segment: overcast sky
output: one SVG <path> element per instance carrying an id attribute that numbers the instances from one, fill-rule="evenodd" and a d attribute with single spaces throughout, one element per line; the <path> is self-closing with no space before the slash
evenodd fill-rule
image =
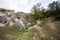
<path id="1" fill-rule="evenodd" d="M 0 8 L 4 8 L 13 10 L 18 11 L 22 11 L 27 13 L 30 12 L 31 9 L 33 5 L 39 3 L 37 2 L 41 2 L 41 6 L 44 6 L 42 7 L 47 8 L 47 5 L 52 2 L 57 0 L 0 0 Z"/>

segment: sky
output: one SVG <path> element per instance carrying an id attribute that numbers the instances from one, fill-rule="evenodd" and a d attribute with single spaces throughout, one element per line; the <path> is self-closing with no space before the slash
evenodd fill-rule
<path id="1" fill-rule="evenodd" d="M 54 1 L 58 1 L 56 0 L 0 0 L 0 8 L 3 8 L 12 10 L 24 12 L 29 13 L 30 12 L 32 7 L 34 6 L 32 5 L 38 4 L 36 3 L 41 2 L 41 6 L 44 6 L 42 7 L 47 8 L 48 4 Z"/>

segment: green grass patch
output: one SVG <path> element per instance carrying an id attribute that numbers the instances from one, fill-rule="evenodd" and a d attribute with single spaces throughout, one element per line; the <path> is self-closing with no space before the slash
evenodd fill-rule
<path id="1" fill-rule="evenodd" d="M 13 36 L 12 40 L 18 40 L 16 39 L 23 40 L 32 40 L 32 37 L 35 32 L 37 34 L 36 39 L 39 40 L 40 40 L 40 34 L 38 30 L 34 28 L 30 30 L 27 32 L 26 32 L 24 28 L 21 30 L 14 29 L 16 28 L 14 26 L 10 27 L 4 26 L 6 27 L 0 27 L 0 39 L 2 40 L 6 40 L 4 39 L 9 40 L 5 38 L 7 37 L 4 38 L 5 33 L 6 34 L 9 34 Z"/>

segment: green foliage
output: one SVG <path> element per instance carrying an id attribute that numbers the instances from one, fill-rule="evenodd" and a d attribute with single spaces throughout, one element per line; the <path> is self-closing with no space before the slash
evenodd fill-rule
<path id="1" fill-rule="evenodd" d="M 58 4 L 60 4 L 60 3 L 57 2 L 57 1 L 55 2 L 56 1 L 53 2 L 48 5 L 48 9 L 44 9 L 43 7 L 41 8 L 40 9 L 41 4 L 38 3 L 40 6 L 36 5 L 34 5 L 31 11 L 31 13 L 29 17 L 30 17 L 30 19 L 36 20 L 40 19 L 38 20 L 43 20 L 48 17 L 52 17 L 56 19 L 55 20 L 57 19 L 60 20 L 60 10 L 59 5 L 56 4 Z"/>
<path id="2" fill-rule="evenodd" d="M 49 7 L 49 12 L 48 16 L 50 16 L 54 17 L 59 20 L 60 20 L 60 9 L 58 3 L 59 5 L 60 3 L 59 3 L 56 1 L 57 2 L 53 2 L 49 4 L 48 9 Z"/>
<path id="3" fill-rule="evenodd" d="M 14 26 L 9 27 L 5 26 L 4 27 L 0 27 L 0 40 L 11 40 L 9 39 L 14 40 L 19 40 L 17 39 L 22 40 L 31 40 L 33 36 L 34 33 L 38 34 L 36 35 L 38 40 L 40 40 L 40 34 L 38 30 L 34 28 L 33 28 L 27 32 L 26 32 L 24 28 L 20 31 L 21 30 L 16 30 L 14 27 Z M 8 33 L 9 35 L 7 38 Z M 12 38 L 9 37 L 13 36 L 12 37 Z"/>
<path id="4" fill-rule="evenodd" d="M 38 7 L 34 8 L 34 10 L 35 11 L 31 12 L 30 17 L 30 19 L 37 20 L 39 19 L 40 20 L 44 19 L 46 14 L 45 11 L 45 9 L 43 8 L 40 9 L 42 10 L 38 9 Z M 35 6 L 34 5 L 34 7 L 35 7 Z M 37 8 L 37 9 L 36 10 L 36 8 Z"/>
<path id="5" fill-rule="evenodd" d="M 55 2 L 53 2 L 48 5 L 48 9 L 51 11 L 52 11 L 56 10 L 56 6 L 57 4 L 56 3 L 58 2 L 53 1 Z"/>
<path id="6" fill-rule="evenodd" d="M 7 10 L 8 9 L 0 8 L 0 12 L 6 12 Z"/>

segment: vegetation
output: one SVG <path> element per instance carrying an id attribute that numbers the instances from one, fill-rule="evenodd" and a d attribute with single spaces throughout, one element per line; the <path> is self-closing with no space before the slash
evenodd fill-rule
<path id="1" fill-rule="evenodd" d="M 6 12 L 7 10 L 8 9 L 0 8 L 0 12 Z"/>
<path id="2" fill-rule="evenodd" d="M 59 6 L 60 3 L 56 2 L 58 1 L 55 1 L 49 4 L 47 9 L 43 9 L 45 8 L 41 7 L 41 3 L 40 5 L 38 2 L 39 6 L 38 5 L 34 5 L 32 9 L 30 14 L 29 19 L 31 23 L 35 21 L 36 23 L 36 20 L 44 21 L 45 24 L 46 20 L 51 20 L 50 21 L 52 20 L 56 22 L 56 21 L 60 21 L 60 6 L 59 8 L 60 4 Z M 51 28 L 49 27 L 51 26 L 45 25 L 43 26 L 42 27 L 42 28 L 48 37 L 47 36 L 48 39 L 45 40 L 51 40 L 53 39 L 51 39 L 51 37 L 55 38 L 52 40 L 58 40 L 60 40 L 60 34 L 58 33 L 60 33 L 58 29 L 60 29 L 58 25 L 57 27 L 59 28 L 57 29 L 55 29 L 55 30 Z M 44 40 L 46 39 L 44 38 L 45 39 L 41 39 Z M 31 21 L 31 19 L 32 19 L 32 20 Z M 47 22 L 48 22 L 49 21 L 47 21 Z"/>
<path id="3" fill-rule="evenodd" d="M 37 20 L 44 20 L 46 18 L 52 17 L 56 20 L 60 20 L 60 8 L 58 4 L 59 4 L 57 1 L 55 2 L 56 1 L 53 2 L 48 5 L 48 9 L 44 9 L 43 7 L 39 7 L 42 5 L 38 3 L 40 5 L 38 6 L 39 5 L 34 5 L 31 12 L 30 17 L 30 19 Z"/>
<path id="4" fill-rule="evenodd" d="M 59 7 L 60 5 L 57 5 L 57 4 L 60 4 L 60 3 L 58 3 L 57 1 L 56 2 L 55 1 L 49 4 L 48 6 L 48 9 L 45 9 L 45 8 L 41 7 L 41 3 L 38 3 L 38 4 L 34 5 L 29 16 L 29 21 L 32 25 L 35 25 L 37 22 L 36 20 L 38 20 L 42 22 L 40 25 L 42 29 L 46 36 L 46 37 L 40 37 L 40 31 L 39 31 L 41 29 L 37 30 L 36 28 L 33 28 L 27 32 L 26 32 L 24 28 L 22 30 L 18 30 L 13 26 L 12 27 L 8 27 L 8 25 L 4 26 L 4 27 L 0 27 L 0 40 L 10 40 L 11 39 L 11 40 L 32 40 L 34 36 L 36 38 L 36 40 L 60 40 L 60 33 L 59 30 L 60 30 L 60 28 L 57 29 L 53 29 L 50 26 L 44 24 L 46 22 L 46 20 L 48 20 L 48 19 L 51 20 L 54 19 L 54 21 L 59 20 L 60 21 L 60 7 Z M 1 7 L 0 12 L 6 12 L 7 10 L 6 9 L 2 9 Z M 1 22 L 1 18 L 0 18 L 0 22 Z M 13 17 L 12 20 L 14 20 Z M 51 39 L 51 37 L 54 37 Z M 50 18 L 52 18 L 50 19 Z M 28 17 L 27 17 L 28 18 Z M 41 25 L 42 25 L 42 26 Z"/>
<path id="5" fill-rule="evenodd" d="M 20 31 L 20 30 L 15 29 L 14 26 L 10 27 L 4 26 L 6 27 L 0 27 L 0 40 L 11 40 L 9 39 L 14 40 L 32 40 L 32 38 L 34 35 L 34 33 L 38 34 L 36 36 L 37 38 L 36 39 L 40 40 L 40 34 L 38 30 L 34 28 L 33 28 L 27 32 L 26 32 L 24 28 Z"/>

